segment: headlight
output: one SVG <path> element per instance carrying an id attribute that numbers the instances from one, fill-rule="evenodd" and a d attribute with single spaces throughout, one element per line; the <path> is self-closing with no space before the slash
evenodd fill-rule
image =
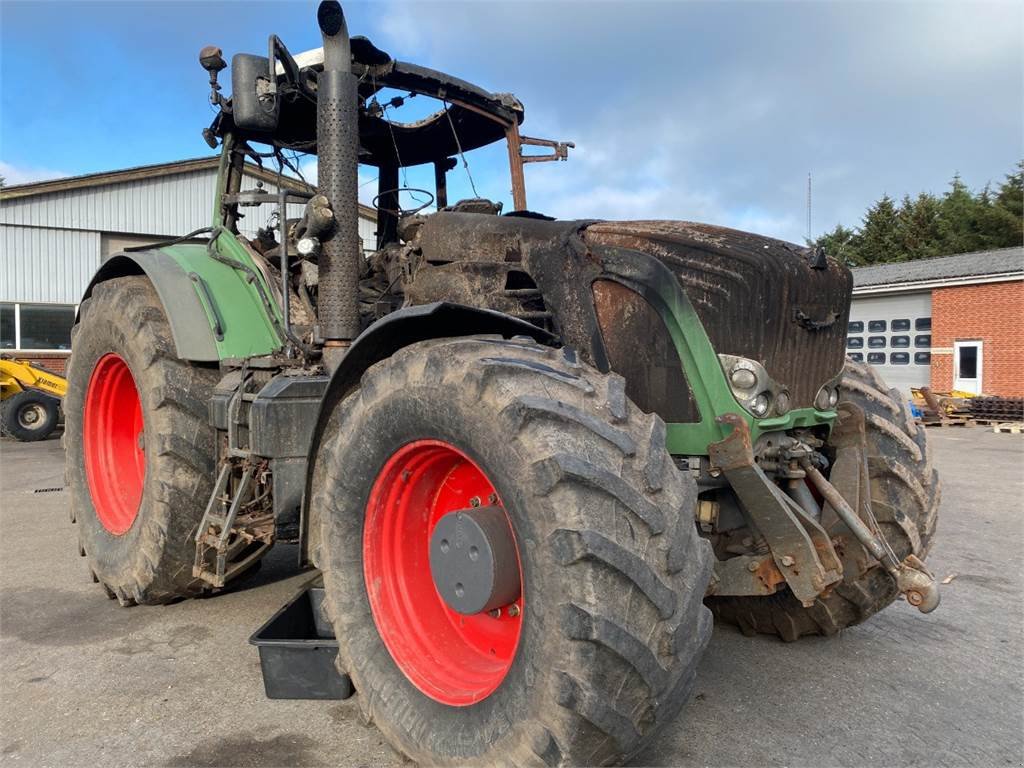
<path id="1" fill-rule="evenodd" d="M 719 359 L 732 395 L 742 407 L 757 418 L 763 418 L 770 415 L 783 415 L 791 409 L 791 401 L 789 393 L 784 386 L 773 380 L 761 363 L 757 361 L 733 355 L 719 354 Z"/>
<path id="2" fill-rule="evenodd" d="M 750 405 L 750 409 L 755 416 L 760 417 L 767 415 L 770 404 L 769 396 L 765 393 L 759 393 L 753 400 Z"/>
<path id="3" fill-rule="evenodd" d="M 829 389 L 826 385 L 825 387 L 820 388 L 815 398 L 814 405 L 817 410 L 824 411 L 829 409 L 830 395 Z"/>
<path id="4" fill-rule="evenodd" d="M 733 369 L 730 378 L 733 385 L 738 388 L 746 390 L 751 389 L 757 384 L 757 376 L 751 369 L 738 367 Z"/>
<path id="5" fill-rule="evenodd" d="M 320 242 L 316 238 L 308 237 L 303 237 L 296 243 L 296 250 L 300 256 L 310 256 L 318 253 L 320 246 Z"/>
<path id="6" fill-rule="evenodd" d="M 822 386 L 815 398 L 814 405 L 817 410 L 822 411 L 831 410 L 835 408 L 838 402 L 839 396 L 838 384 L 834 381 Z"/>
<path id="7" fill-rule="evenodd" d="M 775 397 L 775 410 L 777 414 L 782 415 L 788 412 L 791 405 L 790 397 L 787 391 L 782 391 Z"/>

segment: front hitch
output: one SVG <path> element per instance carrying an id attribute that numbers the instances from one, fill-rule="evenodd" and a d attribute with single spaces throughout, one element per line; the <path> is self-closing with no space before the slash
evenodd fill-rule
<path id="1" fill-rule="evenodd" d="M 806 607 L 813 606 L 820 594 L 843 579 L 843 567 L 828 535 L 822 526 L 770 479 L 758 465 L 753 453 L 748 423 L 736 413 L 726 413 L 715 419 L 718 423 L 731 425 L 732 433 L 707 447 L 714 468 L 723 473 L 764 540 L 765 552 L 718 561 L 709 594 L 721 596 L 736 595 L 765 595 L 774 593 L 778 585 L 785 582 L 799 601 Z"/>
<path id="2" fill-rule="evenodd" d="M 919 558 L 910 553 L 901 563 L 880 533 L 876 534 L 861 519 L 838 491 L 813 465 L 807 457 L 803 457 L 799 461 L 808 479 L 831 506 L 839 517 L 870 554 L 880 563 L 893 578 L 900 593 L 904 595 L 909 603 L 924 613 L 932 612 L 939 604 L 940 596 L 936 580 Z"/>

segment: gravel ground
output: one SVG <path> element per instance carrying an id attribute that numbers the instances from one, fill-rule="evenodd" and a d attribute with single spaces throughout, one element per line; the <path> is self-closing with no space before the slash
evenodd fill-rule
<path id="1" fill-rule="evenodd" d="M 58 438 L 35 444 L 0 442 L 0 761 L 6 764 L 68 766 L 231 766 L 398 765 L 403 762 L 359 716 L 355 702 L 270 701 L 264 697 L 256 649 L 247 644 L 248 636 L 311 576 L 296 569 L 296 547 L 284 546 L 273 552 L 257 575 L 222 596 L 163 607 L 120 608 L 90 582 L 68 521 L 67 498 L 62 486 L 62 457 Z M 926 617 L 900 602 L 866 624 L 829 639 L 813 638 L 789 644 L 765 637 L 748 638 L 727 627 L 717 627 L 702 664 L 695 697 L 672 726 L 636 761 L 641 764 L 692 766 L 995 766 L 1024 764 L 1021 553 L 1024 549 L 1024 439 L 974 427 L 930 430 L 945 490 L 936 543 L 929 563 L 940 579 L 954 574 L 938 611 Z"/>

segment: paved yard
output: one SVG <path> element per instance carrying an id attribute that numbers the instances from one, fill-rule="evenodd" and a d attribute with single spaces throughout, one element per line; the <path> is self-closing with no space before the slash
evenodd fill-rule
<path id="1" fill-rule="evenodd" d="M 355 702 L 268 701 L 263 694 L 256 651 L 246 638 L 309 577 L 295 569 L 295 547 L 276 550 L 256 577 L 228 594 L 166 607 L 121 609 L 92 584 L 76 550 L 64 491 L 33 492 L 62 486 L 62 458 L 58 439 L 39 444 L 0 443 L 0 753 L 4 764 L 68 766 L 149 765 L 163 766 L 396 765 L 403 763 L 359 717 Z M 1024 439 L 973 428 L 930 431 L 945 489 L 937 542 L 930 563 L 940 578 L 956 573 L 937 612 L 925 617 L 901 602 L 867 624 L 834 637 L 787 644 L 768 638 L 747 638 L 728 628 L 718 626 L 701 668 L 695 697 L 672 728 L 638 761 L 645 764 L 699 766 L 854 766 L 1021 765 L 1024 760 L 1022 669 L 1022 588 Z"/>

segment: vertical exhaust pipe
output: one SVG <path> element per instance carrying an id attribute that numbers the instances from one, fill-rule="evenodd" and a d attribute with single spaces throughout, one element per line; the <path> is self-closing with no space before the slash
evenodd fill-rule
<path id="1" fill-rule="evenodd" d="M 317 117 L 318 181 L 320 192 L 328 198 L 335 216 L 335 227 L 323 242 L 319 260 L 318 319 L 325 344 L 324 360 L 332 371 L 360 330 L 358 291 L 359 270 L 358 193 L 358 110 L 357 77 L 352 73 L 350 39 L 341 5 L 335 0 L 324 0 L 318 7 L 318 23 L 322 34 L 324 59 L 323 70 L 318 79 Z"/>

